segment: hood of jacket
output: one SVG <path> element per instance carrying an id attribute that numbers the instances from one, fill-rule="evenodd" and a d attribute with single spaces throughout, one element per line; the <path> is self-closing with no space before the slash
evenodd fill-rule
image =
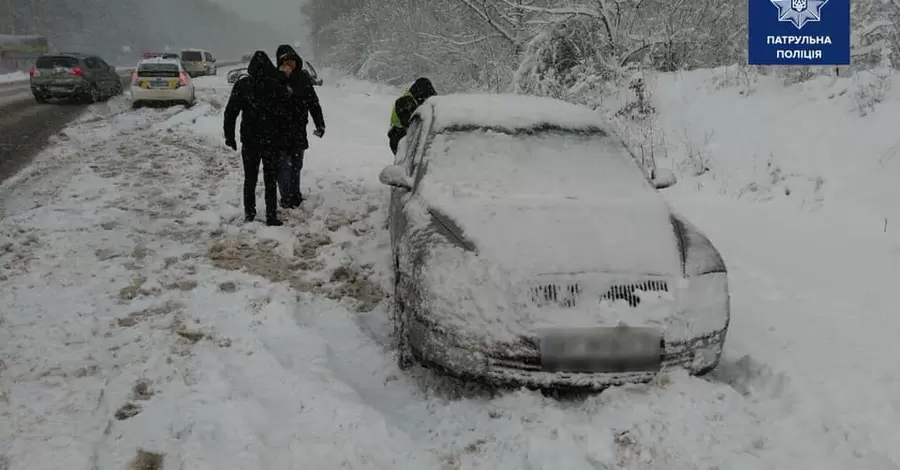
<path id="1" fill-rule="evenodd" d="M 302 59 L 292 46 L 284 44 L 277 47 L 276 54 L 277 67 L 280 67 L 285 61 L 290 60 L 296 60 L 298 68 L 302 68 Z"/>
<path id="2" fill-rule="evenodd" d="M 258 50 L 253 55 L 247 69 L 248 74 L 252 77 L 257 78 L 277 78 L 278 71 L 267 54 L 264 51 Z"/>
<path id="3" fill-rule="evenodd" d="M 426 99 L 437 94 L 431 82 L 428 78 L 422 77 L 416 80 L 410 88 L 409 91 L 411 93 L 418 103 L 420 103 Z"/>

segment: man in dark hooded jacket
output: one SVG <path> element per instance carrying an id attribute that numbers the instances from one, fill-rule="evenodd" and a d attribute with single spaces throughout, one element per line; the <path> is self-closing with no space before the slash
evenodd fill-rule
<path id="1" fill-rule="evenodd" d="M 224 133 L 227 146 L 237 151 L 235 132 L 236 119 L 240 113 L 242 119 L 240 128 L 244 174 L 243 196 L 246 221 L 254 221 L 256 214 L 256 199 L 255 194 L 260 166 L 262 162 L 265 191 L 266 223 L 271 226 L 283 225 L 277 217 L 277 171 L 279 158 L 289 133 L 287 123 L 293 118 L 288 89 L 282 82 L 278 71 L 265 52 L 256 50 L 248 66 L 248 74 L 234 84 L 224 115 Z"/>
<path id="2" fill-rule="evenodd" d="M 437 94 L 432 84 L 428 78 L 422 77 L 417 79 L 405 94 L 396 100 L 391 115 L 391 124 L 388 133 L 390 147 L 392 152 L 396 155 L 399 143 L 406 135 L 411 117 L 415 111 L 425 100 Z"/>
<path id="3" fill-rule="evenodd" d="M 312 117 L 315 127 L 314 135 L 322 139 L 325 132 L 325 123 L 321 106 L 311 78 L 303 68 L 303 60 L 290 45 L 279 45 L 276 51 L 277 66 L 285 75 L 285 82 L 291 90 L 291 101 L 295 110 L 289 133 L 289 139 L 283 154 L 279 171 L 279 187 L 281 194 L 281 206 L 287 208 L 299 207 L 303 199 L 300 187 L 300 174 L 303 166 L 304 154 L 309 147 L 307 134 L 308 116 Z"/>

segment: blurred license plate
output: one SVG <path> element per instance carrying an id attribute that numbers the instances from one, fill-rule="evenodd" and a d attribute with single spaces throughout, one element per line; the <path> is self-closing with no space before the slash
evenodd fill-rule
<path id="1" fill-rule="evenodd" d="M 171 80 L 157 79 L 151 80 L 145 80 L 141 82 L 141 88 L 150 88 L 154 89 L 169 88 L 174 88 L 175 81 Z"/>
<path id="2" fill-rule="evenodd" d="M 539 332 L 542 370 L 553 372 L 569 372 L 602 373 L 657 371 L 661 369 L 664 350 L 662 333 L 658 328 L 618 326 L 613 327 L 563 328 L 549 328 Z"/>
<path id="3" fill-rule="evenodd" d="M 53 92 L 67 92 L 70 90 L 66 87 L 50 87 L 50 90 Z"/>

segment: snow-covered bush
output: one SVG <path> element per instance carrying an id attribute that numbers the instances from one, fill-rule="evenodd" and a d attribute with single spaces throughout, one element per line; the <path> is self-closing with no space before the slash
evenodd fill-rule
<path id="1" fill-rule="evenodd" d="M 855 104 L 856 104 L 859 115 L 863 117 L 874 110 L 875 105 L 882 102 L 891 87 L 891 82 L 892 70 L 891 66 L 892 62 L 890 50 L 886 47 L 883 47 L 881 55 L 881 63 L 876 67 L 870 70 L 866 70 L 855 73 L 853 79 L 855 86 L 852 95 Z"/>
<path id="2" fill-rule="evenodd" d="M 627 101 L 625 105 L 616 112 L 616 117 L 633 121 L 645 121 L 657 112 L 655 108 L 651 103 L 649 93 L 642 77 L 635 77 L 629 84 L 628 89 L 632 91 L 634 95 L 634 99 Z"/>
<path id="3" fill-rule="evenodd" d="M 752 95 L 756 89 L 760 73 L 764 67 L 747 65 L 742 64 L 722 67 L 717 70 L 718 72 L 712 83 L 713 89 L 733 88 L 737 89 L 739 94 L 747 96 Z"/>

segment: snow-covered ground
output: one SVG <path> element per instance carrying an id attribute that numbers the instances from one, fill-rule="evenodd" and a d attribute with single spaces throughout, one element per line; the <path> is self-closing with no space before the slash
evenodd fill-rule
<path id="1" fill-rule="evenodd" d="M 648 385 L 617 388 L 593 397 L 559 400 L 524 391 L 492 396 L 420 370 L 406 373 L 397 369 L 388 339 L 388 239 L 383 226 L 388 192 L 376 175 L 392 158 L 384 135 L 395 90 L 328 75 L 320 93 L 329 127 L 325 139 L 313 139 L 302 178 L 308 199 L 303 208 L 286 214 L 284 228 L 242 223 L 240 156 L 222 146 L 221 113 L 229 89 L 222 76 L 197 79 L 200 103 L 192 109 L 130 110 L 125 96 L 94 107 L 41 155 L 33 166 L 2 186 L 3 218 L 0 225 L 0 423 L 0 468 L 14 470 L 79 468 L 114 469 L 562 469 L 897 469 L 900 461 L 900 381 L 892 365 L 900 347 L 890 336 L 900 325 L 893 311 L 898 299 L 892 280 L 900 279 L 900 246 L 893 230 L 863 224 L 876 209 L 852 210 L 882 182 L 876 163 L 883 148 L 891 148 L 891 134 L 875 132 L 853 144 L 839 141 L 833 122 L 862 129 L 889 125 L 897 101 L 886 101 L 863 118 L 837 103 L 830 108 L 804 102 L 795 89 L 758 89 L 750 99 L 729 88 L 708 92 L 702 76 L 684 75 L 654 85 L 664 130 L 715 131 L 712 171 L 666 190 L 674 206 L 702 228 L 721 249 L 732 272 L 733 320 L 722 365 L 711 377 L 697 378 L 675 371 Z M 779 164 L 825 179 L 826 198 L 808 206 L 797 197 L 749 198 L 715 187 L 716 178 L 746 178 L 747 141 L 778 154 Z M 836 142 L 809 149 L 765 126 L 775 118 Z"/>
<path id="2" fill-rule="evenodd" d="M 23 72 L 12 72 L 10 73 L 0 74 L 0 84 L 26 80 L 29 78 L 28 74 Z"/>

